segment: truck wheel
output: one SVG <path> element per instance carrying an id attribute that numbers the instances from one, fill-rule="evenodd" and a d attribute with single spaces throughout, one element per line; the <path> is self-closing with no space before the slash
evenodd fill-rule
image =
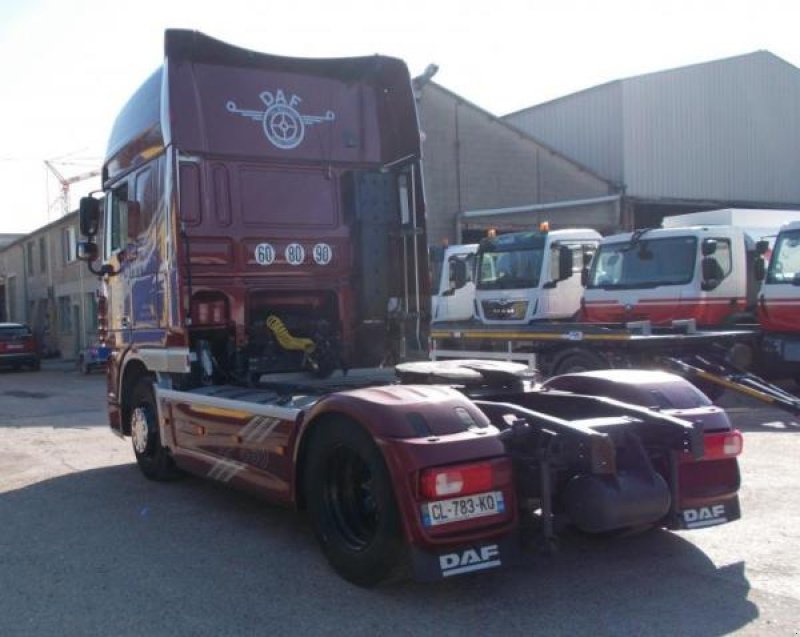
<path id="1" fill-rule="evenodd" d="M 146 378 L 139 381 L 133 390 L 129 421 L 132 443 L 137 462 L 143 474 L 149 479 L 159 481 L 173 480 L 181 475 L 167 449 L 161 444 L 158 426 L 156 405 L 151 380 Z"/>
<path id="2" fill-rule="evenodd" d="M 381 452 L 367 433 L 353 421 L 339 420 L 326 424 L 316 431 L 310 443 L 304 475 L 305 497 L 312 527 L 325 555 L 332 566 L 343 578 L 357 585 L 366 587 L 373 586 L 396 575 L 405 562 L 406 553 L 401 531 L 400 518 L 391 480 Z"/>
<path id="3" fill-rule="evenodd" d="M 576 351 L 566 355 L 555 364 L 552 375 L 557 375 L 590 371 L 607 368 L 608 364 L 600 357 L 590 352 Z"/>

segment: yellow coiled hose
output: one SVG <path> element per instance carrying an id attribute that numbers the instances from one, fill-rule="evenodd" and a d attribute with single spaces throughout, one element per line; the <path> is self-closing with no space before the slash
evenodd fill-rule
<path id="1" fill-rule="evenodd" d="M 281 347 L 287 350 L 302 351 L 306 354 L 311 354 L 315 349 L 315 344 L 311 339 L 292 336 L 288 329 L 279 317 L 275 315 L 270 315 L 266 320 L 266 326 L 271 330 Z"/>

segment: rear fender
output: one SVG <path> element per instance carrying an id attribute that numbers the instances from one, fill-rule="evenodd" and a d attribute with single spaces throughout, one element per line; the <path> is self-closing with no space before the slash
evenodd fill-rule
<path id="1" fill-rule="evenodd" d="M 417 478 L 422 468 L 506 456 L 505 448 L 497 435 L 497 429 L 491 425 L 481 411 L 459 392 L 445 387 L 429 386 L 385 386 L 332 394 L 323 398 L 307 413 L 291 443 L 295 460 L 292 484 L 293 497 L 298 507 L 303 508 L 303 476 L 306 455 L 315 431 L 322 426 L 336 426 L 336 422 L 343 418 L 357 423 L 367 431 L 381 451 L 393 482 L 396 500 L 401 512 L 405 537 L 412 545 L 436 545 L 436 540 L 428 536 L 420 526 Z M 507 498 L 514 511 L 512 522 L 499 529 L 495 526 L 490 532 L 481 531 L 465 533 L 469 539 L 498 536 L 498 531 L 505 534 L 516 521 L 513 492 L 509 491 Z"/>

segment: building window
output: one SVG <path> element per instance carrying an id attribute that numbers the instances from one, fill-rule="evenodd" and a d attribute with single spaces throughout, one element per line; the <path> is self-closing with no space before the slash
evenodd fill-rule
<path id="1" fill-rule="evenodd" d="M 76 261 L 77 257 L 77 236 L 76 229 L 73 225 L 67 228 L 64 228 L 62 232 L 64 263 L 70 263 Z"/>
<path id="2" fill-rule="evenodd" d="M 44 273 L 47 269 L 47 250 L 46 237 L 39 237 L 39 248 L 40 268 L 40 272 Z"/>
<path id="3" fill-rule="evenodd" d="M 61 333 L 69 333 L 72 331 L 71 310 L 70 296 L 59 296 L 58 301 L 59 327 Z"/>
<path id="4" fill-rule="evenodd" d="M 34 253 L 33 255 L 34 246 L 33 242 L 29 242 L 25 244 L 26 262 L 26 270 L 28 275 L 33 275 L 34 271 Z"/>

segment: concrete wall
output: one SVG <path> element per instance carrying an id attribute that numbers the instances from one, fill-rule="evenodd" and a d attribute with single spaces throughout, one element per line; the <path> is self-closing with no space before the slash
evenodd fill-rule
<path id="1" fill-rule="evenodd" d="M 424 183 L 427 197 L 429 242 L 436 245 L 445 238 L 452 243 L 456 242 L 456 218 L 459 212 L 481 209 L 513 207 L 576 199 L 592 198 L 609 194 L 613 189 L 608 183 L 588 170 L 517 130 L 492 115 L 436 84 L 431 83 L 421 88 L 419 106 L 421 126 L 424 135 L 423 150 Z M 591 215 L 587 215 L 585 225 L 591 223 Z"/>

